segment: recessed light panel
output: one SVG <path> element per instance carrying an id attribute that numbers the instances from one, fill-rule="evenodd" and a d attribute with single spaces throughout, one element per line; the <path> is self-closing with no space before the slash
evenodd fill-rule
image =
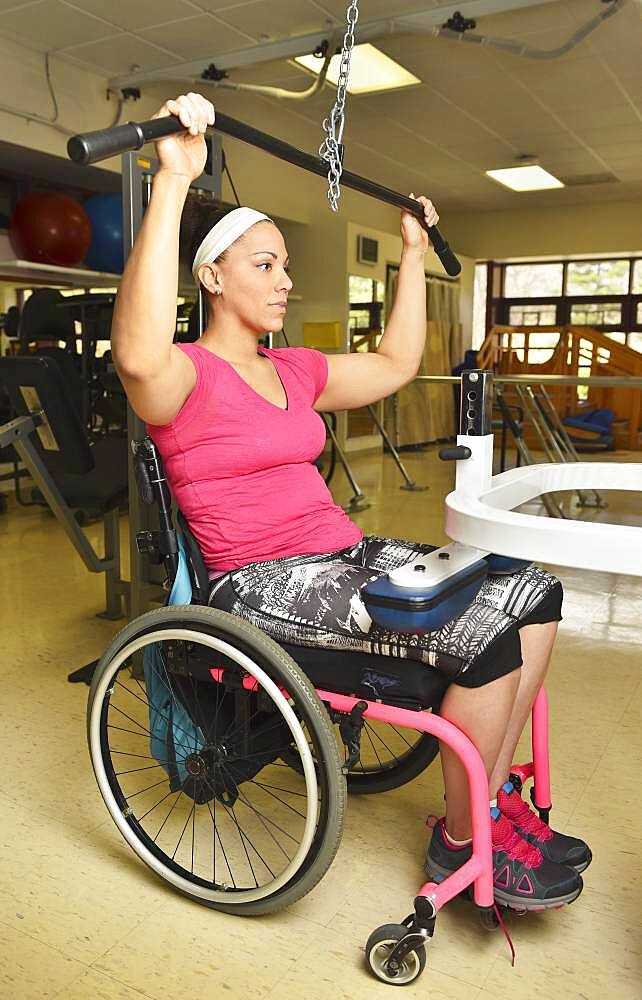
<path id="1" fill-rule="evenodd" d="M 352 94 L 361 94 L 402 88 L 419 84 L 421 80 L 369 43 L 354 46 L 351 57 L 347 91 Z M 323 64 L 323 60 L 312 55 L 298 57 L 293 61 L 318 75 Z M 327 79 L 336 86 L 338 82 L 341 61 L 341 57 L 338 53 L 331 59 L 328 70 Z"/>
<path id="2" fill-rule="evenodd" d="M 561 181 L 538 165 L 525 166 L 485 171 L 488 176 L 512 190 L 521 192 L 565 187 Z"/>

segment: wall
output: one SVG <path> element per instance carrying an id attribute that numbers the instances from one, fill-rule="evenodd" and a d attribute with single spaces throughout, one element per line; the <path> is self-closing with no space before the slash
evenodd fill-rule
<path id="1" fill-rule="evenodd" d="M 347 226 L 347 273 L 386 282 L 386 265 L 399 263 L 401 254 L 402 244 L 401 236 L 379 230 L 370 226 L 349 222 Z M 458 253 L 456 253 L 463 267 L 459 277 L 460 289 L 460 307 L 465 349 L 469 347 L 472 339 L 472 309 L 475 260 Z M 376 265 L 362 264 L 357 259 L 357 235 L 364 235 L 379 241 L 379 259 Z M 430 250 L 426 257 L 426 272 L 441 278 L 444 274 L 439 259 Z M 397 219 L 397 234 L 399 228 Z"/>
<path id="2" fill-rule="evenodd" d="M 555 208 L 524 209 L 487 213 L 458 213 L 450 215 L 444 225 L 444 231 L 453 246 L 459 247 L 463 253 L 478 259 L 497 259 L 523 257 L 564 256 L 579 254 L 642 253 L 642 201 L 626 202 L 593 203 Z"/>

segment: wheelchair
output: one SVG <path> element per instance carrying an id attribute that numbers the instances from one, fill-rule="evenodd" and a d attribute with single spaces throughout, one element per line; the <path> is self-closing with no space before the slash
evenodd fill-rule
<path id="1" fill-rule="evenodd" d="M 279 644 L 245 620 L 208 606 L 210 583 L 198 546 L 180 512 L 174 527 L 170 493 L 156 449 L 148 438 L 133 445 L 140 498 L 158 507 L 159 530 L 138 533 L 138 547 L 166 569 L 171 594 L 167 605 L 139 616 L 117 634 L 96 667 L 89 695 L 87 728 L 91 759 L 100 791 L 119 832 L 142 861 L 177 891 L 203 905 L 238 915 L 263 915 L 287 907 L 315 888 L 331 864 L 341 843 L 347 796 L 389 790 L 410 781 L 434 761 L 441 739 L 456 750 L 468 774 L 473 833 L 472 858 L 443 882 L 422 884 L 409 917 L 377 928 L 365 943 L 366 965 L 377 978 L 392 985 L 410 984 L 423 971 L 439 908 L 464 891 L 476 902 L 484 927 L 499 925 L 493 895 L 488 782 L 480 756 L 467 736 L 436 713 L 449 681 L 424 664 L 401 658 Z M 533 709 L 533 761 L 512 769 L 518 780 L 535 779 L 531 798 L 545 820 L 550 808 L 546 694 L 541 689 Z"/>

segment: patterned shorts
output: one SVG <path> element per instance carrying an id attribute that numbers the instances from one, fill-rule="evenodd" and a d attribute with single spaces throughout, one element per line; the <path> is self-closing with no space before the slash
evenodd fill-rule
<path id="1" fill-rule="evenodd" d="M 533 565 L 513 574 L 489 576 L 472 604 L 459 616 L 438 629 L 421 635 L 388 631 L 372 622 L 360 594 L 361 586 L 383 574 L 433 550 L 436 546 L 368 535 L 352 547 L 319 555 L 305 555 L 254 563 L 232 571 L 214 581 L 210 595 L 210 605 L 247 619 L 279 642 L 296 645 L 349 650 L 418 660 L 441 671 L 463 686 L 478 687 L 521 666 L 519 630 L 523 625 L 561 620 L 562 586 L 553 575 Z"/>

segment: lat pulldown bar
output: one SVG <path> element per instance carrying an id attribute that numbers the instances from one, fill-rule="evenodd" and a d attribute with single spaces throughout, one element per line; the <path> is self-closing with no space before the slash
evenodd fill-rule
<path id="1" fill-rule="evenodd" d="M 133 122 L 71 137 L 68 142 L 67 151 L 71 160 L 82 165 L 88 165 L 121 153 L 140 149 L 144 143 L 187 130 L 175 115 L 137 123 Z M 247 143 L 276 157 L 325 178 L 328 169 L 326 161 L 254 128 L 220 112 L 216 112 L 215 130 Z M 347 187 L 412 213 L 427 231 L 435 251 L 449 275 L 455 276 L 461 272 L 461 264 L 437 227 L 424 227 L 423 205 L 416 201 L 359 175 L 343 170 L 340 182 Z"/>

